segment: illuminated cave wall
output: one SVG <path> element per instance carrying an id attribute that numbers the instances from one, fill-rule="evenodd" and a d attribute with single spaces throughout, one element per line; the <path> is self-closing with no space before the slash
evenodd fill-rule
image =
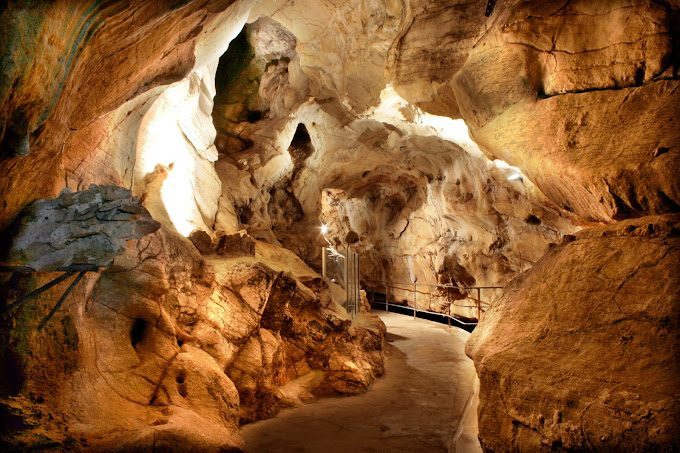
<path id="1" fill-rule="evenodd" d="M 214 80 L 215 64 L 210 64 L 191 73 L 188 78 L 167 88 L 153 103 L 141 121 L 136 146 L 135 172 L 137 191 L 142 194 L 153 187 L 159 190 L 161 206 L 150 201 L 147 206 L 156 218 L 168 216 L 172 226 L 183 236 L 187 236 L 194 230 L 212 231 L 218 207 L 218 199 L 221 193 L 220 181 L 214 169 L 214 162 L 219 158 L 214 144 L 215 132 L 211 116 L 214 93 Z"/>

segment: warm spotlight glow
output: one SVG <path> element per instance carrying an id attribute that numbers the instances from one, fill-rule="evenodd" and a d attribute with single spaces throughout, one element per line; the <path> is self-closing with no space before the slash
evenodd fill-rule
<path id="1" fill-rule="evenodd" d="M 150 110 L 143 133 L 143 143 L 139 170 L 145 175 L 153 172 L 157 165 L 167 168 L 167 176 L 160 189 L 161 200 L 174 226 L 179 233 L 186 236 L 197 227 L 190 222 L 194 212 L 194 205 L 192 181 L 195 165 L 194 158 L 184 145 L 185 140 L 180 129 L 177 125 L 178 117 L 184 116 L 180 110 L 185 93 L 181 85 L 169 88 L 157 101 Z"/>
<path id="2" fill-rule="evenodd" d="M 494 166 L 501 171 L 508 181 L 524 181 L 525 177 L 519 168 L 511 165 L 504 161 L 496 158 L 493 162 Z"/>
<path id="3" fill-rule="evenodd" d="M 474 141 L 470 137 L 468 128 L 463 119 L 452 119 L 447 117 L 434 115 L 424 112 L 401 97 L 389 83 L 381 92 L 379 105 L 365 112 L 366 117 L 397 126 L 410 126 L 414 134 L 427 135 L 434 135 L 458 145 L 473 155 L 481 156 L 482 152 Z"/>
<path id="4" fill-rule="evenodd" d="M 209 200 L 218 200 L 220 185 L 211 163 L 217 159 L 217 152 L 213 145 L 215 132 L 209 115 L 202 113 L 201 108 L 202 103 L 213 94 L 212 90 L 200 90 L 196 88 L 208 84 L 202 77 L 210 71 L 210 67 L 200 72 L 192 73 L 190 77 L 167 88 L 156 100 L 142 121 L 138 138 L 138 145 L 137 177 L 141 179 L 155 171 L 159 166 L 165 169 L 167 174 L 160 187 L 160 198 L 169 219 L 180 234 L 187 236 L 196 229 L 208 229 L 204 222 L 204 218 L 213 218 L 218 204 Z M 200 183 L 201 191 L 196 190 Z"/>
<path id="5" fill-rule="evenodd" d="M 326 235 L 329 231 L 329 229 L 328 225 L 324 224 L 322 224 L 320 228 L 320 231 L 322 235 Z"/>

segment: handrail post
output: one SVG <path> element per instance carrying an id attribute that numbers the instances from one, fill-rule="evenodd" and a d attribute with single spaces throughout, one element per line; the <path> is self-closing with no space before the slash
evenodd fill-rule
<path id="1" fill-rule="evenodd" d="M 328 277 L 327 272 L 327 251 L 326 247 L 322 247 L 322 275 L 323 279 Z"/>
<path id="2" fill-rule="evenodd" d="M 415 282 L 413 285 L 413 310 L 413 317 L 414 321 L 416 319 L 417 307 L 417 285 Z"/>
<path id="3" fill-rule="evenodd" d="M 388 313 L 389 311 L 389 289 L 387 284 L 385 284 L 385 308 Z"/>
<path id="4" fill-rule="evenodd" d="M 360 275 L 360 258 L 358 252 L 356 255 L 356 292 L 357 296 L 356 299 L 355 312 L 355 316 L 357 313 L 358 315 L 361 298 Z"/>
<path id="5" fill-rule="evenodd" d="M 346 295 L 345 308 L 349 315 L 349 297 L 350 293 L 348 276 L 349 272 L 349 257 L 346 249 L 345 253 L 345 257 L 343 269 L 343 283 L 344 281 Z"/>
<path id="6" fill-rule="evenodd" d="M 477 290 L 477 317 L 478 323 L 481 319 L 481 288 L 478 287 Z"/>

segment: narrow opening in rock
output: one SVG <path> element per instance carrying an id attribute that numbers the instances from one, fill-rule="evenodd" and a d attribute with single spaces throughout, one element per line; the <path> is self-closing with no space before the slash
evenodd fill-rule
<path id="1" fill-rule="evenodd" d="M 148 326 L 147 322 L 144 319 L 138 318 L 134 320 L 134 321 L 130 329 L 130 342 L 132 347 L 136 349 L 138 344 L 143 340 L 146 334 Z"/>

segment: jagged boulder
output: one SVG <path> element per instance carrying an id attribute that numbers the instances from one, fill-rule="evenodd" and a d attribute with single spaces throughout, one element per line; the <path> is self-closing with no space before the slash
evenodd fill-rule
<path id="1" fill-rule="evenodd" d="M 87 274 L 83 283 L 74 289 L 67 304 L 41 332 L 34 331 L 37 323 L 59 295 L 59 288 L 42 293 L 34 302 L 21 307 L 14 318 L 0 328 L 0 367 L 12 371 L 0 374 L 0 420 L 15 428 L 6 431 L 0 422 L 0 445 L 11 450 L 36 448 L 49 444 L 51 448 L 137 451 L 161 447 L 168 451 L 233 451 L 243 447 L 238 431 L 239 423 L 270 417 L 289 404 L 296 404 L 319 393 L 349 392 L 339 384 L 344 380 L 358 380 L 349 393 L 365 390 L 383 371 L 384 325 L 373 317 L 372 335 L 362 326 L 352 326 L 322 279 L 289 251 L 248 238 L 257 254 L 202 257 L 188 240 L 165 228 L 129 243 L 104 272 Z M 361 376 L 335 376 L 331 358 L 336 351 L 359 365 Z M 0 289 L 19 297 L 32 289 L 36 277 L 21 275 Z"/>
<path id="2" fill-rule="evenodd" d="M 39 272 L 62 270 L 72 265 L 92 265 L 102 267 L 108 266 L 116 256 L 124 252 L 128 240 L 138 239 L 159 229 L 160 225 L 141 204 L 139 198 L 133 196 L 129 190 L 115 186 L 103 186 L 91 185 L 89 189 L 73 193 L 66 189 L 57 198 L 38 200 L 27 206 L 22 212 L 14 225 L 15 231 L 3 260 L 11 264 L 26 266 Z"/>
<path id="3" fill-rule="evenodd" d="M 554 449 L 609 451 L 670 451 L 680 447 L 680 428 L 677 422 L 680 411 L 680 372 L 677 358 L 680 351 L 680 279 L 677 271 L 680 260 L 680 215 L 649 217 L 583 230 L 541 259 L 532 270 L 515 279 L 484 317 L 467 342 L 467 354 L 474 359 L 480 382 L 479 430 L 482 446 L 489 451 L 547 451 Z"/>

